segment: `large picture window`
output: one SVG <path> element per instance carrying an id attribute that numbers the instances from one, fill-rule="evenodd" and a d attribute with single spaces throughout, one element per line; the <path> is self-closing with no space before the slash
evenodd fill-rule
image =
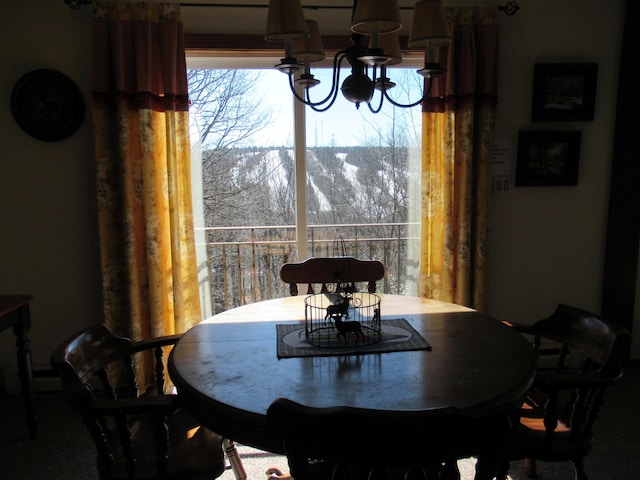
<path id="1" fill-rule="evenodd" d="M 391 293 L 416 294 L 418 243 L 421 115 L 419 107 L 408 109 L 395 108 L 388 104 L 379 114 L 372 114 L 364 104 L 358 108 L 339 95 L 333 107 L 321 114 L 295 103 L 285 75 L 271 68 L 231 68 L 227 57 L 216 66 L 216 59 L 188 59 L 188 73 L 191 107 L 194 206 L 203 311 L 206 316 L 235 306 L 288 294 L 278 274 L 282 262 L 301 260 L 310 256 L 345 255 L 383 261 L 387 276 L 378 289 Z M 420 95 L 421 85 L 413 68 L 396 68 L 393 75 L 398 84 L 393 94 L 405 102 Z M 312 96 L 324 97 L 330 86 L 330 74 L 316 71 L 321 83 L 311 91 Z"/>

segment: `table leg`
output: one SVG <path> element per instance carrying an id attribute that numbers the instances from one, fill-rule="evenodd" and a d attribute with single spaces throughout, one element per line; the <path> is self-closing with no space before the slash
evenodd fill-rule
<path id="1" fill-rule="evenodd" d="M 514 428 L 512 420 L 510 415 L 505 415 L 497 418 L 485 443 L 482 452 L 477 456 L 476 469 L 474 480 L 491 480 L 498 477 L 500 469 L 503 465 L 504 457 L 504 452 L 509 436 Z"/>
<path id="2" fill-rule="evenodd" d="M 28 305 L 24 305 L 18 310 L 19 320 L 13 327 L 16 339 L 18 371 L 24 403 L 26 411 L 26 422 L 32 438 L 37 438 L 37 418 L 35 406 L 35 398 L 33 378 L 33 372 L 30 345 L 28 334 L 31 324 L 30 314 Z"/>

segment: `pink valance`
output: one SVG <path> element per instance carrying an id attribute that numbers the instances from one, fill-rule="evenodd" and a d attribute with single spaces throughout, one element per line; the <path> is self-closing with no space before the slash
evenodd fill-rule
<path id="1" fill-rule="evenodd" d="M 94 2 L 92 82 L 94 97 L 125 97 L 139 106 L 145 106 L 156 109 L 171 109 L 186 110 L 188 106 L 188 93 L 184 47 L 183 28 L 180 16 L 179 4 L 108 2 Z"/>
<path id="2" fill-rule="evenodd" d="M 498 35 L 498 10 L 494 7 L 476 7 L 474 8 L 449 8 L 445 9 L 449 18 L 453 40 L 450 45 L 439 49 L 437 60 L 446 71 L 443 75 L 435 79 L 430 98 L 424 107 L 425 111 L 444 111 L 447 105 L 454 105 L 460 101 L 474 101 L 481 97 L 495 102 L 497 94 L 497 57 Z"/>

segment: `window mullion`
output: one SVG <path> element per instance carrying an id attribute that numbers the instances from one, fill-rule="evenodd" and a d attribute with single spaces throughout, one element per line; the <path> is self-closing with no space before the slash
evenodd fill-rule
<path id="1" fill-rule="evenodd" d="M 293 102 L 294 116 L 294 146 L 295 168 L 296 211 L 296 232 L 298 260 L 301 261 L 308 257 L 307 238 L 307 218 L 306 195 L 306 134 L 305 107 L 301 102 L 295 101 L 292 95 L 291 100 Z"/>

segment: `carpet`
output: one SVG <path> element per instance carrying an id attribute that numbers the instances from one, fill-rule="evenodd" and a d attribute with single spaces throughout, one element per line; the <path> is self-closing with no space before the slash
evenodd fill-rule
<path id="1" fill-rule="evenodd" d="M 277 358 L 285 358 L 315 356 L 326 356 L 380 353 L 398 351 L 423 350 L 431 350 L 430 344 L 403 318 L 381 320 L 382 337 L 379 342 L 369 345 L 358 345 L 357 342 L 328 347 L 312 345 L 306 342 L 304 325 L 296 324 L 277 324 Z"/>

